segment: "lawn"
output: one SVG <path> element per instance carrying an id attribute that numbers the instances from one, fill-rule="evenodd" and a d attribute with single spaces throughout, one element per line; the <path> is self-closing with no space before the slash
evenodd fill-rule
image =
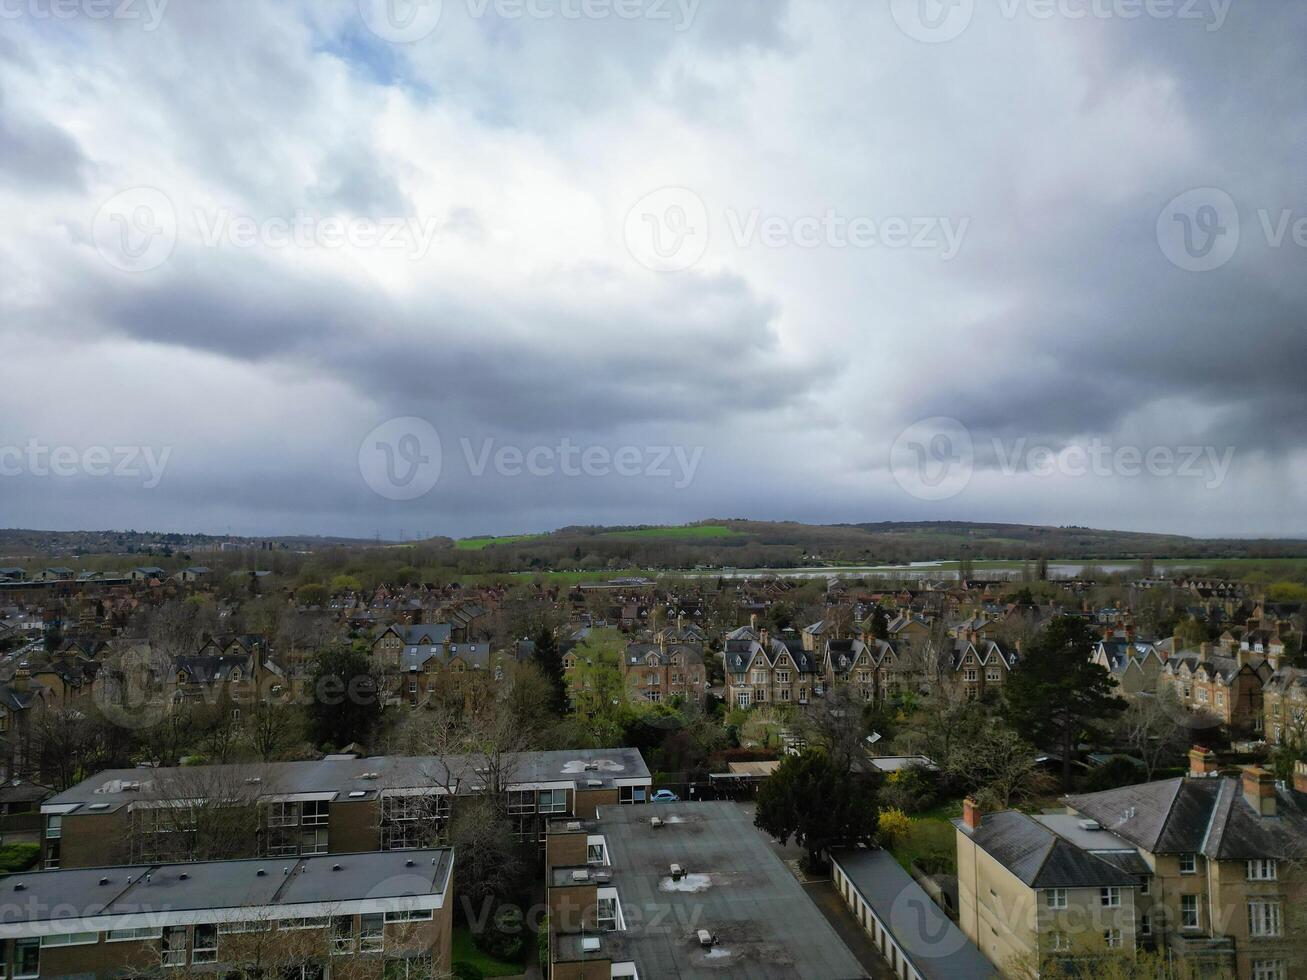
<path id="1" fill-rule="evenodd" d="M 606 538 L 637 539 L 710 539 L 738 537 L 740 533 L 723 525 L 684 525 L 680 526 L 665 526 L 605 532 L 599 536 Z"/>
<path id="2" fill-rule="evenodd" d="M 951 801 L 912 817 L 912 825 L 909 834 L 892 848 L 892 854 L 904 869 L 909 871 L 912 862 L 921 858 L 947 859 L 950 864 L 956 864 L 956 830 L 949 821 L 961 816 L 961 804 L 957 801 Z"/>
<path id="3" fill-rule="evenodd" d="M 475 945 L 471 932 L 465 928 L 453 929 L 452 956 L 452 963 L 467 962 L 477 967 L 485 978 L 519 976 L 525 971 L 522 963 L 510 963 L 497 960 L 480 951 Z M 533 939 L 526 944 L 528 948 L 534 952 L 535 946 Z"/>

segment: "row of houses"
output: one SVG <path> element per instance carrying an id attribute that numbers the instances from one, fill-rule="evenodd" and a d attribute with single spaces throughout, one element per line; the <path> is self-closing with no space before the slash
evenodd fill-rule
<path id="1" fill-rule="evenodd" d="M 1036 971 L 1051 958 L 1087 958 L 1115 951 L 1131 956 L 1136 949 L 1156 949 L 1197 976 L 1230 976 L 1245 980 L 1286 980 L 1300 973 L 1303 952 L 1296 940 L 1295 915 L 1307 893 L 1302 861 L 1307 840 L 1307 764 L 1299 763 L 1292 787 L 1277 784 L 1270 772 L 1247 766 L 1236 776 L 1223 775 L 1212 752 L 1195 747 L 1188 776 L 1065 798 L 1065 812 L 1030 814 L 1014 810 L 984 814 L 974 800 L 967 800 L 956 828 L 960 927 L 994 964 L 1010 974 Z"/>

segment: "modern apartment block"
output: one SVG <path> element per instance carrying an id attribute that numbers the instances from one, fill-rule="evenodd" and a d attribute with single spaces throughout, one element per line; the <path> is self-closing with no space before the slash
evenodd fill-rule
<path id="1" fill-rule="evenodd" d="M 866 973 L 742 809 L 727 802 L 601 808 L 595 820 L 553 821 L 549 830 L 546 853 L 550 964 L 547 980 L 648 980 L 665 977 L 711 980 L 786 978 L 790 980 L 850 980 Z"/>
<path id="2" fill-rule="evenodd" d="M 626 748 L 507 754 L 501 757 L 329 757 L 324 760 L 265 764 L 111 770 L 96 775 L 43 803 L 45 868 L 77 868 L 156 861 L 182 861 L 218 857 L 278 857 L 421 848 L 443 841 L 445 828 L 459 800 L 490 791 L 502 794 L 520 839 L 543 842 L 548 819 L 563 816 L 592 817 L 599 805 L 645 802 L 652 779 L 638 750 Z"/>
<path id="3" fill-rule="evenodd" d="M 289 859 L 141 865 L 13 874 L 0 881 L 0 951 L 7 978 L 63 977 L 102 978 L 207 973 L 222 976 L 224 967 L 238 966 L 270 976 L 317 980 L 344 976 L 366 980 L 414 980 L 447 973 L 451 958 L 453 851 L 440 848 L 394 854 L 368 853 Z"/>
<path id="4" fill-rule="evenodd" d="M 1307 765 L 1299 764 L 1293 787 L 1278 786 L 1270 772 L 1246 766 L 1237 778 L 1220 774 L 1213 754 L 1198 747 L 1191 752 L 1191 775 L 1066 798 L 1067 814 L 1031 816 L 1012 812 L 983 815 L 969 802 L 957 827 L 961 929 L 1000 967 L 1036 964 L 1046 956 L 1074 955 L 1087 949 L 1153 947 L 1201 974 L 1232 974 L 1243 980 L 1288 980 L 1302 966 L 1290 941 L 1290 915 L 1307 897 L 1301 862 L 1307 843 Z"/>

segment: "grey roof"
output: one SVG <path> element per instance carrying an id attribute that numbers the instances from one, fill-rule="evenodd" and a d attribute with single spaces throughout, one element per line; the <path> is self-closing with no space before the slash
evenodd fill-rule
<path id="1" fill-rule="evenodd" d="M 741 808 L 727 801 L 602 807 L 598 823 L 609 850 L 612 878 L 624 910 L 639 911 L 628 917 L 626 932 L 600 934 L 601 956 L 634 961 L 641 975 L 665 978 L 797 978 L 801 980 L 846 980 L 863 977 L 865 972 Z M 672 888 L 668 868 L 673 863 L 680 863 L 692 877 L 683 888 Z M 708 951 L 696 939 L 697 929 L 708 929 L 719 941 Z M 561 937 L 560 951 L 579 947 L 579 937 Z M 649 817 L 659 816 L 666 822 L 660 830 L 650 827 Z"/>
<path id="2" fill-rule="evenodd" d="M 973 842 L 1029 887 L 1039 889 L 1050 888 L 1097 887 L 1115 886 L 1130 887 L 1138 885 L 1137 880 L 1117 867 L 1076 846 L 1033 818 L 1016 810 L 985 814 L 979 828 L 969 831 L 961 821 L 953 821 L 954 825 L 969 835 Z"/>
<path id="3" fill-rule="evenodd" d="M 831 857 L 865 902 L 887 927 L 915 970 L 926 980 L 982 980 L 1001 976 L 997 970 L 887 851 L 863 849 L 837 849 Z"/>
<path id="4" fill-rule="evenodd" d="M 392 899 L 397 908 L 403 899 L 421 895 L 445 895 L 454 861 L 452 848 L 342 854 L 295 858 L 267 858 L 165 865 L 160 864 L 15 873 L 0 881 L 0 937 L 58 931 L 62 924 L 93 917 L 148 915 L 161 918 L 188 914 L 202 922 L 206 910 L 230 910 L 228 916 L 216 915 L 210 921 L 248 917 L 253 910 L 273 920 L 276 907 L 301 906 L 285 914 L 303 915 L 302 906 L 316 902 L 338 907 L 343 903 Z M 101 929 L 115 928 L 113 922 L 103 922 Z"/>
<path id="5" fill-rule="evenodd" d="M 480 779 L 476 770 L 483 760 L 476 756 L 427 757 L 377 756 L 379 757 L 172 768 L 144 768 L 105 770 L 48 800 L 45 807 L 99 804 L 111 805 L 177 797 L 178 793 L 200 794 L 249 786 L 257 796 L 334 792 L 343 798 L 355 792 L 371 798 L 386 790 L 456 785 L 460 791 L 470 792 Z M 511 784 L 526 783 L 587 784 L 596 780 L 609 787 L 619 780 L 649 783 L 650 773 L 637 748 L 585 749 L 519 753 L 501 769 Z"/>
<path id="6" fill-rule="evenodd" d="M 1240 778 L 1186 778 L 1182 777 L 1067 798 L 1065 802 L 1077 812 L 1096 820 L 1104 827 L 1148 852 L 1165 854 L 1200 853 L 1217 860 L 1245 860 L 1257 858 L 1299 859 L 1307 843 L 1307 805 L 1299 794 L 1283 790 L 1277 793 L 1277 817 L 1261 817 L 1244 798 Z"/>

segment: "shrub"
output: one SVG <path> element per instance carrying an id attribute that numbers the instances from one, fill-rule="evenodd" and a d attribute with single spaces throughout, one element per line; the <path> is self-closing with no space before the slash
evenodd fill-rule
<path id="1" fill-rule="evenodd" d="M 452 973 L 456 980 L 483 980 L 484 974 L 480 968 L 470 962 L 464 961 L 459 961 L 452 964 Z"/>
<path id="2" fill-rule="evenodd" d="M 22 842 L 0 846 L 0 872 L 10 873 L 28 870 L 38 862 L 40 855 L 40 846 L 35 843 Z"/>
<path id="3" fill-rule="evenodd" d="M 891 847 L 906 839 L 911 831 L 912 823 L 909 817 L 899 808 L 883 808 L 879 811 L 878 834 L 883 843 Z"/>

